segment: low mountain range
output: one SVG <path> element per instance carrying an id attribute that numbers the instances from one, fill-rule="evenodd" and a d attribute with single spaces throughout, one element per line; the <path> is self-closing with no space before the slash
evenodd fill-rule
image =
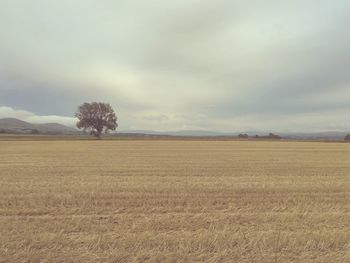
<path id="1" fill-rule="evenodd" d="M 33 134 L 75 134 L 79 132 L 78 130 L 61 124 L 55 123 L 35 124 L 23 121 L 18 119 L 12 118 L 5 118 L 0 120 L 0 133 Z"/>
<path id="2" fill-rule="evenodd" d="M 144 136 L 148 135 L 155 136 L 168 136 L 191 137 L 236 137 L 240 134 L 246 134 L 253 139 L 257 134 L 261 138 L 268 136 L 269 132 L 265 133 L 261 132 L 252 132 L 254 131 L 239 133 L 231 132 L 222 132 L 202 130 L 192 130 L 172 131 L 168 131 L 164 132 L 160 131 L 144 130 L 124 130 L 117 133 L 121 135 L 125 134 L 129 136 Z M 315 132 L 311 133 L 293 132 L 289 132 L 275 133 L 285 139 L 323 140 L 343 140 L 346 135 L 350 133 L 345 131 L 329 131 L 327 132 Z"/>
<path id="3" fill-rule="evenodd" d="M 56 123 L 35 124 L 12 118 L 0 119 L 0 133 L 30 134 L 80 134 L 83 133 L 74 128 Z M 122 131 L 118 131 L 116 134 L 120 136 L 165 136 L 194 137 L 237 137 L 240 133 L 217 132 L 215 131 L 193 130 L 173 131 L 164 131 L 166 132 L 147 130 L 124 130 Z M 349 132 L 337 131 L 331 131 L 327 132 L 303 133 L 294 132 L 288 133 L 276 133 L 283 138 L 290 139 L 324 140 L 343 140 L 344 138 Z M 250 137 L 255 137 L 255 135 L 263 136 L 267 134 L 259 132 L 244 132 Z M 111 135 L 116 135 L 113 132 Z"/>

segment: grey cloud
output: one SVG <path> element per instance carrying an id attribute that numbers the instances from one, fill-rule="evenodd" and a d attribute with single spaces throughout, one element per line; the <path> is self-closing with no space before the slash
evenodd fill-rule
<path id="1" fill-rule="evenodd" d="M 242 114 L 253 114 L 257 112 L 261 114 L 291 114 L 328 111 L 332 109 L 349 108 L 348 102 L 341 98 L 325 100 L 323 95 L 336 94 L 338 93 L 346 95 L 350 93 L 350 77 L 348 70 L 350 67 L 350 53 L 347 48 L 350 43 L 350 38 L 347 33 L 348 29 L 342 25 L 336 26 L 300 40 L 295 47 L 285 47 L 273 50 L 275 54 L 271 54 L 270 60 L 266 57 L 266 67 L 261 70 L 262 74 L 253 70 L 245 83 L 237 83 L 241 86 L 241 94 L 230 94 L 231 87 L 235 85 L 235 76 L 224 76 L 223 81 L 227 88 L 227 97 L 222 104 L 217 107 L 217 115 L 224 114 L 235 116 Z M 318 100 L 321 96 L 322 100 Z"/>
<path id="2" fill-rule="evenodd" d="M 344 0 L 333 2 L 324 0 L 294 1 L 285 2 L 274 0 L 261 1 L 197 0 L 159 1 L 86 1 L 2 0 L 0 4 L 0 105 L 23 109 L 42 115 L 58 115 L 71 116 L 79 103 L 86 100 L 110 101 L 121 114 L 121 127 L 149 128 L 158 130 L 179 129 L 186 127 L 199 127 L 229 130 L 256 125 L 256 130 L 266 125 L 258 120 L 264 120 L 272 126 L 282 125 L 284 119 L 294 119 L 301 129 L 312 129 L 303 122 L 303 114 L 308 116 L 341 111 L 350 111 L 345 98 L 350 92 L 350 53 L 348 48 L 350 43 L 349 20 L 348 12 L 350 4 Z M 330 117 L 323 121 L 324 126 L 343 127 L 344 120 Z M 314 126 L 321 127 L 321 121 Z"/>

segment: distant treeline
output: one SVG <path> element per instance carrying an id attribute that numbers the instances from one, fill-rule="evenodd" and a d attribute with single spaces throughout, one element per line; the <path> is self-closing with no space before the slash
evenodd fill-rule
<path id="1" fill-rule="evenodd" d="M 282 139 L 282 137 L 273 133 L 269 133 L 269 135 L 263 136 L 256 135 L 251 137 L 250 138 L 248 134 L 239 134 L 238 137 L 243 139 L 254 138 L 269 139 Z"/>

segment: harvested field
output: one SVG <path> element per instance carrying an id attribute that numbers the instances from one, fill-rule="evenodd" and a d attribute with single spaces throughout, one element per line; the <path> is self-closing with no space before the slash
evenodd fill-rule
<path id="1" fill-rule="evenodd" d="M 160 140 L 124 141 L 113 140 L 97 141 L 8 141 L 2 140 L 0 146 L 0 262 L 266 262 L 350 262 L 350 145 L 345 143 L 249 141 L 164 141 Z"/>

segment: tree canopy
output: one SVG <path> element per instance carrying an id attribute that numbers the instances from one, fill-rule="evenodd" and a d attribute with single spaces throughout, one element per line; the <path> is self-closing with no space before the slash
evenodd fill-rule
<path id="1" fill-rule="evenodd" d="M 92 135 L 100 139 L 102 134 L 102 133 L 106 133 L 110 130 L 114 130 L 118 127 L 116 114 L 113 109 L 111 105 L 107 103 L 98 102 L 94 102 L 88 103 L 86 102 L 79 106 L 77 111 L 74 116 L 78 118 L 77 127 L 78 129 L 82 129 L 89 132 Z"/>

